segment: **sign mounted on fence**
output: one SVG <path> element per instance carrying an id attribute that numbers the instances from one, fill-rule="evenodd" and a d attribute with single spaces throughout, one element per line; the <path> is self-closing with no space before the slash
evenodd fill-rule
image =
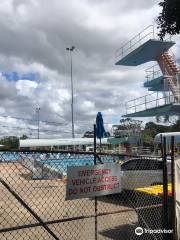
<path id="1" fill-rule="evenodd" d="M 68 167 L 67 172 L 66 200 L 91 197 L 100 196 L 121 192 L 121 178 L 122 174 L 121 169 L 119 164 L 112 163 L 114 164 L 104 163 L 106 164 L 102 164 L 93 166 L 72 166 Z"/>

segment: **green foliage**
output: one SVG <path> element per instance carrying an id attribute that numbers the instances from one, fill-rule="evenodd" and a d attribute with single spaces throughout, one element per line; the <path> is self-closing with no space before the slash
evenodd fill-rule
<path id="1" fill-rule="evenodd" d="M 4 145 L 6 148 L 11 149 L 18 149 L 19 145 L 19 138 L 15 137 L 17 136 L 6 136 L 8 137 L 4 137 L 0 140 L 0 144 Z M 22 137 L 20 137 L 20 139 L 25 139 L 29 138 L 25 135 L 22 135 Z"/>
<path id="2" fill-rule="evenodd" d="M 143 140 L 143 144 L 148 146 L 152 146 L 153 144 L 153 140 L 156 134 L 160 133 L 169 132 L 180 132 L 180 120 L 176 121 L 176 123 L 170 126 L 161 125 L 153 123 L 154 122 L 149 122 L 146 124 L 145 128 L 142 132 Z"/>
<path id="3" fill-rule="evenodd" d="M 83 136 L 83 138 L 93 138 L 94 136 L 94 131 L 86 131 Z"/>
<path id="4" fill-rule="evenodd" d="M 27 139 L 28 138 L 24 133 L 21 138 L 20 136 L 20 139 L 24 140 L 22 139 Z"/>
<path id="5" fill-rule="evenodd" d="M 83 138 L 94 138 L 94 131 L 86 131 L 83 136 Z M 104 137 L 107 138 L 105 137 L 110 137 L 110 132 L 105 132 Z"/>
<path id="6" fill-rule="evenodd" d="M 178 120 L 173 126 L 172 124 L 171 131 L 174 132 L 180 132 L 180 120 Z"/>
<path id="7" fill-rule="evenodd" d="M 9 148 L 12 149 L 17 149 L 18 147 L 19 142 L 17 137 L 15 136 L 8 136 L 10 137 L 5 137 L 0 140 L 0 144 L 4 145 L 4 146 Z"/>
<path id="8" fill-rule="evenodd" d="M 143 145 L 146 146 L 153 146 L 153 138 L 151 134 L 151 132 L 144 132 L 143 137 Z"/>
<path id="9" fill-rule="evenodd" d="M 180 0 L 165 0 L 161 2 L 158 4 L 162 7 L 162 11 L 160 14 L 157 19 L 158 27 L 159 29 L 160 27 L 160 31 L 159 35 L 162 40 L 166 34 L 175 35 L 180 33 Z"/>

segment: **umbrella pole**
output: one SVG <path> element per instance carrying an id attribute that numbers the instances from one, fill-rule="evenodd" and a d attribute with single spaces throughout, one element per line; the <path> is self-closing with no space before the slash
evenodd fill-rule
<path id="1" fill-rule="evenodd" d="M 96 126 L 94 123 L 94 165 L 96 165 Z"/>
<path id="2" fill-rule="evenodd" d="M 100 153 L 101 151 L 101 137 L 100 139 Z"/>

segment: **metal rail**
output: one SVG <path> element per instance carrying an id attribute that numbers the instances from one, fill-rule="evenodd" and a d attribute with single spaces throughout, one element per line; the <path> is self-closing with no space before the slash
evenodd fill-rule
<path id="1" fill-rule="evenodd" d="M 162 106 L 168 104 L 177 102 L 173 94 L 169 92 L 167 95 L 160 97 L 158 96 L 158 92 L 152 92 L 154 93 L 150 94 L 134 99 L 127 102 L 125 106 L 126 108 L 126 114 L 131 113 L 132 113 L 145 110 L 150 109 L 154 107 L 157 107 Z M 148 100 L 148 97 L 152 97 L 155 96 L 155 98 L 153 99 Z M 143 100 L 141 102 L 137 102 L 141 99 Z M 130 112 L 128 111 L 131 110 L 134 109 L 134 111 Z M 129 103 L 133 103 L 133 104 L 129 106 Z M 141 107 L 141 109 L 138 108 Z M 154 106 L 153 104 L 154 102 Z"/>
<path id="2" fill-rule="evenodd" d="M 144 40 L 147 36 L 149 40 L 150 39 L 152 38 L 155 39 L 155 32 L 154 25 L 150 25 L 147 27 L 139 33 L 132 38 L 132 39 L 127 42 L 121 47 L 115 51 L 115 58 L 124 57 L 125 55 L 126 54 L 134 50 L 136 45 L 137 48 L 138 47 L 143 43 L 146 42 L 141 40 Z M 147 31 L 148 30 L 150 31 Z"/>
<path id="3" fill-rule="evenodd" d="M 138 207 L 134 208 L 133 205 L 131 209 L 123 209 L 115 211 L 104 212 L 100 213 L 97 214 L 97 217 L 104 216 L 112 215 L 116 214 L 120 214 L 130 212 L 134 212 L 135 208 L 137 210 L 150 209 L 156 207 L 158 208 L 159 206 L 161 209 L 162 205 L 163 204 L 155 204 L 157 205 L 152 205 L 148 206 Z M 91 215 L 83 216 L 83 215 L 81 216 L 68 218 L 52 220 L 53 221 L 45 221 L 44 224 L 49 225 L 60 223 L 68 222 L 73 221 L 81 220 L 85 219 L 94 218 L 95 216 L 96 215 Z M 43 225 L 40 223 L 33 223 L 31 224 L 26 224 L 13 227 L 9 227 L 1 229 L 0 228 L 0 233 L 7 232 L 15 231 L 17 230 L 29 228 L 38 227 Z"/>
<path id="4" fill-rule="evenodd" d="M 160 69 L 158 64 L 156 64 L 152 65 L 151 67 L 149 67 L 145 70 L 146 76 L 145 76 L 147 81 L 150 81 L 163 75 L 162 74 L 162 73 Z"/>

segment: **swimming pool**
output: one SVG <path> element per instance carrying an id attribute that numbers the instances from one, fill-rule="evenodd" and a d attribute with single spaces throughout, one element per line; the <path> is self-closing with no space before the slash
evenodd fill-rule
<path id="1" fill-rule="evenodd" d="M 21 161 L 22 159 L 26 159 L 26 165 L 34 167 L 35 162 L 34 164 L 33 158 L 37 162 L 43 167 L 50 167 L 55 170 L 65 175 L 67 171 L 67 167 L 70 166 L 84 166 L 88 165 L 90 166 L 94 165 L 94 156 L 89 154 L 88 155 L 84 154 L 80 154 L 60 153 L 35 153 L 25 152 L 21 153 L 11 152 L 1 152 L 0 155 L 0 160 L 4 162 L 4 161 L 9 162 Z M 100 158 L 103 163 L 110 163 L 114 162 L 113 156 L 109 156 L 103 155 Z M 97 161 L 98 163 L 98 158 Z"/>
<path id="2" fill-rule="evenodd" d="M 12 161 L 10 162 L 15 161 L 21 160 L 20 159 L 20 154 L 18 153 L 5 152 L 1 152 L 0 155 L 0 160 L 3 161 Z"/>
<path id="3" fill-rule="evenodd" d="M 67 172 L 67 167 L 70 166 L 84 166 L 88 165 L 90 166 L 94 165 L 94 156 L 87 156 L 77 155 L 74 157 L 70 157 L 69 159 L 68 155 L 66 158 L 62 159 L 63 158 L 59 159 L 43 160 L 40 161 L 43 166 L 49 166 L 59 171 L 64 174 Z M 110 155 L 107 159 L 107 155 L 106 157 L 101 157 L 102 162 L 111 163 L 113 162 L 113 159 Z"/>

